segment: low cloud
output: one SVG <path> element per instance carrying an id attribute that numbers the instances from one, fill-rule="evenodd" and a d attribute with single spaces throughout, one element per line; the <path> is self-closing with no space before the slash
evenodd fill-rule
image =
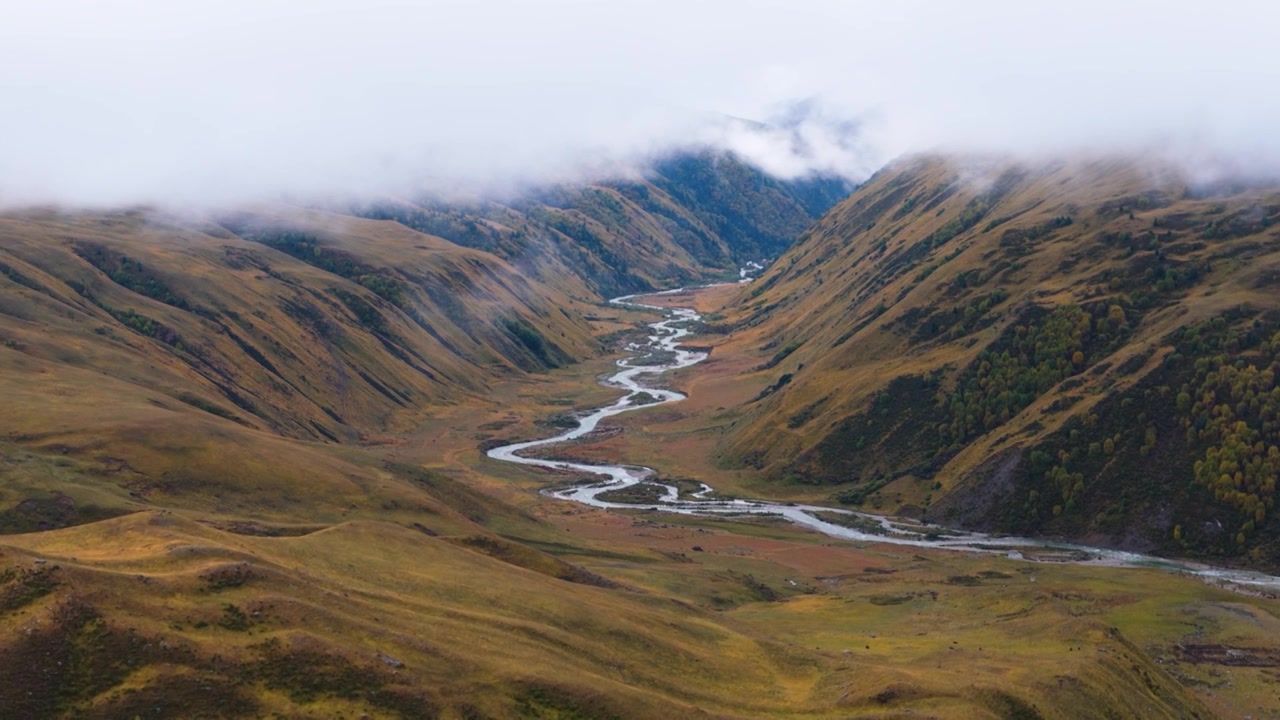
<path id="1" fill-rule="evenodd" d="M 859 180 L 896 155 L 917 151 L 1003 152 L 1030 155 L 1088 151 L 1155 155 L 1221 174 L 1274 174 L 1280 163 L 1279 55 L 1273 48 L 1280 12 L 1267 2 L 1079 2 L 1050 7 L 1018 2 L 738 2 L 443 0 L 234 0 L 161 3 L 145 0 L 44 0 L 0 9 L 0 142 L 0 202 L 223 204 L 283 198 L 323 199 L 437 192 L 476 192 L 625 172 L 670 149 L 704 144 L 733 150 L 782 177 L 827 171 Z"/>

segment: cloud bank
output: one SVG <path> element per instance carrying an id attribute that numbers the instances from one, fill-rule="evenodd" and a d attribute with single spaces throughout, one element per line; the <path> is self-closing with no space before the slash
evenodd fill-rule
<path id="1" fill-rule="evenodd" d="M 1271 2 L 1075 2 L 1070 4 L 800 1 L 370 0 L 43 0 L 0 8 L 0 201 L 107 205 L 145 202 L 206 204 L 500 188 L 620 172 L 669 149 L 701 144 L 735 150 L 782 177 L 833 171 L 858 180 L 898 154 L 915 151 L 1058 153 L 1080 150 L 1149 153 L 1252 174 L 1280 169 L 1280 60 L 1272 35 L 1280 14 Z M 770 131 L 725 116 L 770 121 Z"/>

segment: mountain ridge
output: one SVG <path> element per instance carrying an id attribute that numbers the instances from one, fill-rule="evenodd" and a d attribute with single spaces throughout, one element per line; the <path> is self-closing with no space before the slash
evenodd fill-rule
<path id="1" fill-rule="evenodd" d="M 852 185 L 841 178 L 818 175 L 791 181 L 777 180 L 730 152 L 700 151 L 672 154 L 656 161 L 636 178 L 540 188 L 512 200 L 454 204 L 429 201 L 364 206 L 355 210 L 357 215 L 397 221 L 415 229 L 444 237 L 458 244 L 493 252 L 539 280 L 561 282 L 568 275 L 576 276 L 594 292 L 604 297 L 657 289 L 670 284 L 683 284 L 706 277 L 706 272 L 731 273 L 747 261 L 775 256 L 818 216 L 846 194 Z"/>

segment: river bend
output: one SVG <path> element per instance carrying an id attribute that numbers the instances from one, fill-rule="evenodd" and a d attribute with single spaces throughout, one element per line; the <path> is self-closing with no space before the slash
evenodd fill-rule
<path id="1" fill-rule="evenodd" d="M 637 294 L 611 299 L 613 304 L 662 312 L 667 318 L 647 325 L 652 331 L 643 345 L 630 345 L 634 355 L 617 361 L 619 371 L 601 382 L 627 392 L 614 403 L 579 417 L 577 427 L 554 436 L 496 447 L 487 451 L 489 458 L 518 464 L 601 477 L 596 481 L 543 491 L 552 497 L 607 509 L 651 509 L 669 513 L 710 516 L 759 515 L 779 517 L 828 536 L 850 541 L 944 548 L 974 552 L 1001 553 L 1016 558 L 1133 567 L 1159 567 L 1172 571 L 1192 574 L 1209 581 L 1280 588 L 1280 578 L 1250 571 L 1225 569 L 1128 552 L 1027 538 L 989 535 L 924 525 L 912 520 L 857 512 L 843 508 L 745 499 L 716 499 L 709 497 L 714 489 L 704 484 L 701 490 L 682 498 L 677 487 L 657 483 L 666 490 L 656 503 L 637 504 L 613 502 L 599 498 L 601 494 L 645 482 L 653 482 L 656 474 L 652 468 L 614 464 L 594 464 L 527 457 L 521 454 L 525 450 L 575 440 L 595 431 L 601 421 L 620 414 L 686 399 L 681 393 L 644 384 L 642 380 L 705 361 L 707 354 L 681 348 L 680 341 L 693 332 L 686 326 L 702 318 L 693 308 L 667 308 L 636 302 Z M 644 354 L 673 358 L 662 365 L 632 364 Z M 849 518 L 857 528 L 824 520 L 820 515 Z M 685 291 L 685 287 L 649 295 L 673 294 Z M 741 282 L 749 282 L 748 269 L 743 269 Z"/>

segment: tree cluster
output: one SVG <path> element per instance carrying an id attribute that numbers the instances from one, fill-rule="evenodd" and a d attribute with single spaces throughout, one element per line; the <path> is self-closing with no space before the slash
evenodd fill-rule
<path id="1" fill-rule="evenodd" d="M 949 420 L 939 425 L 938 430 L 944 444 L 957 445 L 1000 426 L 1060 382 L 1080 372 L 1099 356 L 1110 351 L 1129 330 L 1125 310 L 1120 304 L 1096 304 L 1087 309 L 1077 305 L 1060 305 L 1038 319 L 1027 318 L 988 350 L 979 355 L 975 364 L 960 377 L 954 391 L 941 394 L 939 401 L 946 407 Z"/>
<path id="2" fill-rule="evenodd" d="M 1203 448 L 1203 455 L 1193 466 L 1193 480 L 1209 490 L 1217 501 L 1237 510 L 1240 522 L 1237 532 L 1237 544 L 1244 545 L 1248 537 L 1265 522 L 1275 503 L 1277 478 L 1280 474 L 1280 387 L 1276 382 L 1276 372 L 1280 367 L 1280 332 L 1260 344 L 1257 355 L 1248 359 L 1220 352 L 1196 359 L 1194 378 L 1182 386 L 1177 396 L 1178 408 L 1186 413 L 1182 420 L 1189 444 Z M 1239 346 L 1239 338 L 1227 337 L 1225 345 Z"/>

